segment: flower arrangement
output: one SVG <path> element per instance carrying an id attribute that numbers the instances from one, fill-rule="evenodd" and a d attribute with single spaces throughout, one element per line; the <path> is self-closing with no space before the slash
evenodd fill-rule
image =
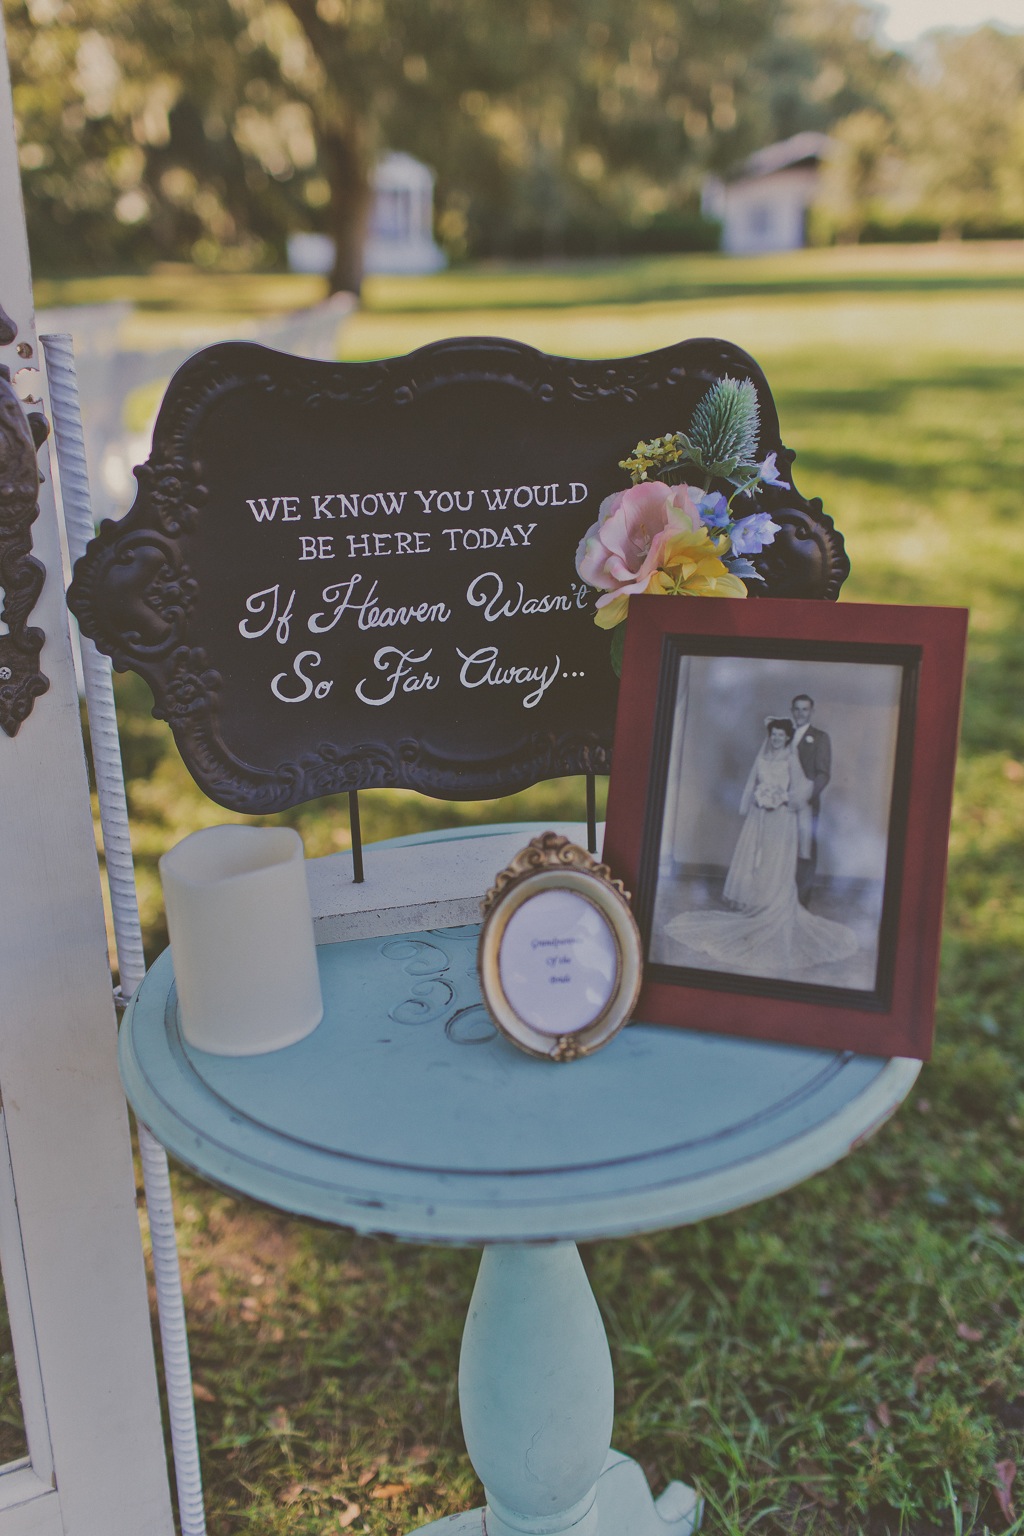
<path id="1" fill-rule="evenodd" d="M 749 504 L 765 485 L 789 487 L 778 475 L 774 453 L 756 462 L 759 410 L 753 382 L 722 377 L 697 403 L 688 429 L 638 444 L 620 466 L 631 474 L 632 486 L 604 499 L 596 522 L 586 531 L 577 549 L 576 569 L 582 580 L 599 591 L 594 622 L 612 631 L 612 665 L 620 673 L 625 620 L 631 594 L 648 593 L 683 596 L 746 597 L 748 581 L 762 579 L 750 559 L 771 543 L 780 529 L 763 509 L 735 515 L 738 497 Z M 728 494 L 713 488 L 714 484 L 730 486 Z"/>
<path id="2" fill-rule="evenodd" d="M 758 784 L 754 792 L 754 802 L 760 809 L 771 810 L 778 809 L 788 804 L 789 798 L 788 791 L 778 785 L 763 782 Z"/>

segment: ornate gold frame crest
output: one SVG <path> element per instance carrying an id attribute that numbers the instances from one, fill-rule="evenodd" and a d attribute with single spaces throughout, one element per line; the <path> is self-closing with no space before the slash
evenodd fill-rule
<path id="1" fill-rule="evenodd" d="M 630 1018 L 642 983 L 642 944 L 624 886 L 604 864 L 560 834 L 547 831 L 531 841 L 498 875 L 482 904 L 484 921 L 479 941 L 479 975 L 484 1000 L 500 1032 L 527 1053 L 558 1062 L 572 1061 L 593 1052 L 608 1042 Z M 589 1017 L 565 1032 L 557 1032 L 557 1013 L 563 994 L 551 994 L 552 1027 L 542 1029 L 524 1016 L 520 989 L 512 988 L 517 1001 L 510 997 L 509 978 L 503 974 L 502 956 L 511 920 L 534 898 L 551 891 L 568 893 L 587 906 L 578 908 L 580 916 L 596 914 L 605 937 L 601 946 L 606 953 L 608 937 L 614 947 L 614 973 L 608 994 Z M 566 938 L 564 944 L 587 944 L 583 938 Z M 569 967 L 566 977 L 572 977 L 572 962 L 561 958 L 558 963 Z M 538 984 L 544 974 L 538 961 Z"/>

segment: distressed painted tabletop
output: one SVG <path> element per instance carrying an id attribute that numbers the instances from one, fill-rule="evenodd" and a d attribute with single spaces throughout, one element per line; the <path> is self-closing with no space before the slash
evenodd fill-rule
<path id="1" fill-rule="evenodd" d="M 169 950 L 155 962 L 125 1015 L 120 1044 L 121 1073 L 136 1114 L 176 1158 L 211 1180 L 281 1208 L 357 1230 L 432 1242 L 477 1243 L 599 1238 L 686 1224 L 772 1194 L 835 1162 L 886 1119 L 910 1089 L 920 1063 L 810 1050 L 635 1023 L 594 1056 L 563 1066 L 529 1057 L 498 1036 L 481 1002 L 475 971 L 477 926 L 321 944 L 318 951 L 326 1016 L 312 1035 L 285 1050 L 249 1058 L 222 1058 L 188 1047 L 181 1037 Z M 538 829 L 523 826 L 523 844 Z"/>

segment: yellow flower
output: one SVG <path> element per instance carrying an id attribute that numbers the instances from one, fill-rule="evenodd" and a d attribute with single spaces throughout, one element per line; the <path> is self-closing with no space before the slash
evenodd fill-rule
<path id="1" fill-rule="evenodd" d="M 728 571 L 719 555 L 719 547 L 727 545 L 727 540 L 715 541 L 705 526 L 696 530 L 680 529 L 659 536 L 663 541 L 658 554 L 658 564 L 642 590 L 648 594 L 743 598 L 747 596 L 746 586 L 740 578 Z M 612 629 L 627 617 L 629 596 L 606 594 L 600 601 L 594 620 L 600 628 Z"/>
<path id="2" fill-rule="evenodd" d="M 676 530 L 666 538 L 658 568 L 647 587 L 647 591 L 669 594 L 715 597 L 746 597 L 747 589 L 742 580 L 727 569 L 719 555 L 720 545 L 711 536 L 708 529 L 702 526 L 698 531 Z"/>
<path id="3" fill-rule="evenodd" d="M 598 606 L 595 615 L 595 622 L 599 628 L 613 629 L 627 617 L 629 597 L 616 595 L 609 598 L 608 602 L 603 606 Z"/>

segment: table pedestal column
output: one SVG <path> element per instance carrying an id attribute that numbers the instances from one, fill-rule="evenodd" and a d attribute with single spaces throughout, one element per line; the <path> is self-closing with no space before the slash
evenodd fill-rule
<path id="1" fill-rule="evenodd" d="M 460 1404 L 467 1450 L 487 1493 L 487 1507 L 422 1528 L 458 1536 L 649 1536 L 691 1536 L 699 1517 L 699 1501 L 692 1490 L 673 1482 L 655 1502 L 639 1465 L 610 1449 L 613 1412 L 613 1377 L 604 1326 L 574 1243 L 539 1246 L 500 1245 L 484 1251 L 464 1333 L 460 1366 Z"/>

